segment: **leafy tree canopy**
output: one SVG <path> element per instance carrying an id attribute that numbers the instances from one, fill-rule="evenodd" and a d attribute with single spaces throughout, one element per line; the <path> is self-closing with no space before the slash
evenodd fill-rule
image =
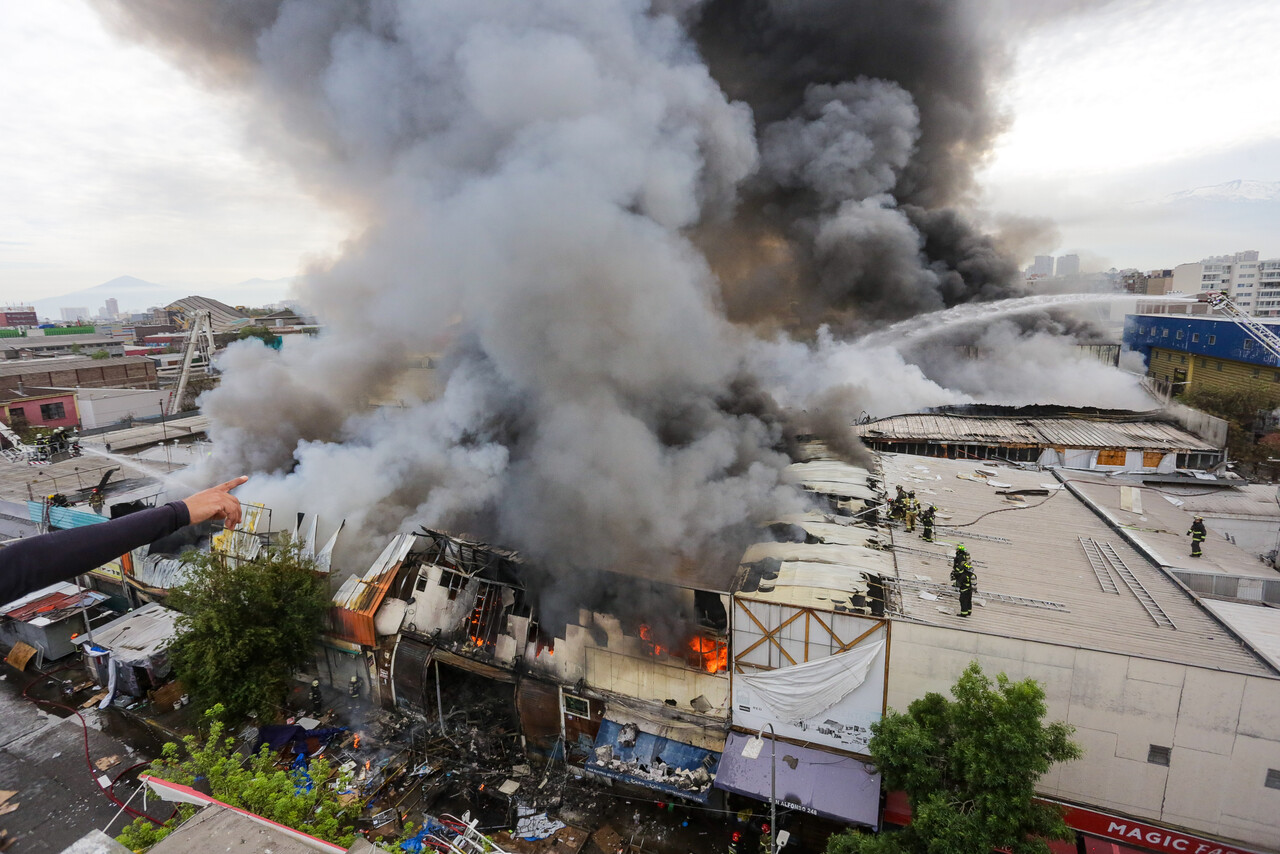
<path id="1" fill-rule="evenodd" d="M 1055 763 L 1078 758 L 1082 751 L 1070 738 L 1073 728 L 1063 722 L 1042 723 L 1047 709 L 1042 688 L 1031 678 L 1014 683 L 1001 673 L 993 684 L 976 662 L 971 662 L 952 689 L 953 700 L 933 692 L 911 703 L 906 713 L 891 712 L 872 726 L 871 754 L 888 790 L 904 790 L 914 813 L 912 823 L 900 832 L 874 836 L 847 832 L 830 838 L 827 854 L 951 854 L 1003 848 L 1015 854 L 1048 854 L 1045 838 L 1067 839 L 1070 833 L 1057 809 L 1034 801 L 1036 781 Z"/>
<path id="2" fill-rule="evenodd" d="M 239 329 L 238 340 L 250 338 L 257 338 L 263 341 L 268 347 L 278 348 L 280 344 L 281 340 L 279 336 L 272 333 L 268 327 L 257 325 L 250 325 Z"/>
<path id="3" fill-rule="evenodd" d="M 297 544 L 287 543 L 265 549 L 254 561 L 242 561 L 216 554 L 190 554 L 188 579 L 171 593 L 169 604 L 183 613 L 177 620 L 178 636 L 169 650 L 174 670 L 200 708 L 208 709 L 218 704 L 234 719 L 251 714 L 266 722 L 274 719 L 286 695 L 293 673 L 310 662 L 329 602 L 328 585 L 311 560 L 302 557 Z"/>
<path id="4" fill-rule="evenodd" d="M 360 809 L 357 801 L 344 806 L 337 793 L 345 788 L 343 779 L 332 785 L 332 768 L 326 758 L 313 759 L 305 772 L 300 769 L 286 770 L 276 767 L 276 759 L 265 746 L 258 754 L 248 757 L 235 750 L 235 738 L 227 737 L 221 719 L 226 712 L 220 705 L 205 712 L 209 727 L 206 739 L 191 735 L 183 737 L 183 746 L 170 742 L 165 745 L 160 758 L 154 761 L 146 773 L 183 785 L 207 787 L 212 798 L 337 844 L 349 846 L 353 840 L 354 824 Z M 194 813 L 193 807 L 183 806 L 177 815 L 159 827 L 142 817 L 124 828 L 118 840 L 132 851 L 143 851 L 160 841 Z"/>

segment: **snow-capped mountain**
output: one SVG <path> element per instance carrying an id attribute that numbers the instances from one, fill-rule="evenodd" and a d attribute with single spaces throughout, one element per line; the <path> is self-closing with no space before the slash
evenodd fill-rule
<path id="1" fill-rule="evenodd" d="M 1280 201 L 1280 182 L 1269 182 L 1239 179 L 1219 184 L 1182 191 L 1165 196 L 1161 203 L 1169 204 L 1190 201 L 1235 202 Z"/>

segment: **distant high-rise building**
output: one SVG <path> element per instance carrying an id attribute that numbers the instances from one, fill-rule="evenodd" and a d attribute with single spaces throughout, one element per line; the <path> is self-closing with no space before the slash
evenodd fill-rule
<path id="1" fill-rule="evenodd" d="M 1078 255 L 1070 254 L 1057 258 L 1056 263 L 1055 275 L 1059 277 L 1074 276 L 1080 274 L 1080 263 Z"/>
<path id="2" fill-rule="evenodd" d="M 0 309 L 0 327 L 35 327 L 39 322 L 33 306 L 8 306 Z"/>
<path id="3" fill-rule="evenodd" d="M 1174 291 L 1174 269 L 1162 269 L 1160 270 L 1152 270 L 1147 272 L 1146 295 L 1164 295 Z"/>
<path id="4" fill-rule="evenodd" d="M 1121 282 L 1124 290 L 1129 293 L 1143 295 L 1148 294 L 1149 279 L 1147 275 L 1137 270 L 1126 270 L 1121 273 Z"/>
<path id="5" fill-rule="evenodd" d="M 1052 256 L 1042 255 L 1036 255 L 1033 263 L 1027 270 L 1028 277 L 1048 277 L 1053 275 L 1053 260 Z"/>
<path id="6" fill-rule="evenodd" d="M 60 309 L 61 319 L 66 322 L 73 322 L 90 317 L 87 307 L 65 307 Z"/>
<path id="7" fill-rule="evenodd" d="M 1180 293 L 1194 294 L 1213 291 L 1226 293 L 1239 308 L 1254 315 L 1266 317 L 1280 316 L 1280 259 L 1260 260 L 1260 253 L 1254 249 L 1228 255 L 1212 256 L 1197 262 L 1178 265 L 1174 270 L 1173 289 Z"/>
<path id="8" fill-rule="evenodd" d="M 104 310 L 104 314 L 107 318 L 114 319 L 119 316 L 118 300 L 114 298 L 110 298 L 105 301 Z"/>

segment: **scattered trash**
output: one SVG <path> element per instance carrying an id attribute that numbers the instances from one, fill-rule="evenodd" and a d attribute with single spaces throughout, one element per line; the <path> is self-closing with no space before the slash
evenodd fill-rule
<path id="1" fill-rule="evenodd" d="M 938 596 L 927 591 L 920 591 L 919 596 L 921 599 L 929 601 L 936 601 L 940 598 Z"/>
<path id="2" fill-rule="evenodd" d="M 100 771 L 105 771 L 120 763 L 120 755 L 112 755 L 110 756 L 102 757 L 94 762 L 95 767 Z"/>
<path id="3" fill-rule="evenodd" d="M 520 789 L 521 785 L 518 781 L 511 779 L 507 779 L 498 787 L 498 791 L 503 794 L 508 796 L 512 795 Z"/>
<path id="4" fill-rule="evenodd" d="M 21 641 L 17 641 L 13 645 L 5 660 L 9 664 L 19 671 L 23 672 L 32 658 L 36 656 L 38 652 L 36 648 Z"/>
<path id="5" fill-rule="evenodd" d="M 534 841 L 544 839 L 552 835 L 558 830 L 567 826 L 564 822 L 549 818 L 546 812 L 536 812 L 531 808 L 520 807 L 517 811 L 518 819 L 516 829 L 513 835 L 518 838 Z"/>

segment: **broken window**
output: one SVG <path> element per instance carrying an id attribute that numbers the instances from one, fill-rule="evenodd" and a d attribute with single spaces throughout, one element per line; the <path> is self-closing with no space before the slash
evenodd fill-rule
<path id="1" fill-rule="evenodd" d="M 471 614 L 467 617 L 464 627 L 469 640 L 478 648 L 483 649 L 491 647 L 495 643 L 504 623 L 502 601 L 502 588 L 498 585 L 480 581 L 479 588 Z"/>
<path id="2" fill-rule="evenodd" d="M 448 592 L 448 599 L 451 601 L 456 600 L 459 592 L 465 587 L 468 580 L 467 576 L 457 571 L 446 569 L 442 569 L 439 585 L 446 588 Z"/>
<path id="3" fill-rule="evenodd" d="M 1103 449 L 1098 451 L 1097 465 L 1120 466 L 1125 465 L 1126 455 L 1125 449 Z"/>
<path id="4" fill-rule="evenodd" d="M 588 699 L 567 694 L 563 695 L 564 703 L 564 710 L 566 715 L 586 718 L 590 718 L 590 704 Z"/>

